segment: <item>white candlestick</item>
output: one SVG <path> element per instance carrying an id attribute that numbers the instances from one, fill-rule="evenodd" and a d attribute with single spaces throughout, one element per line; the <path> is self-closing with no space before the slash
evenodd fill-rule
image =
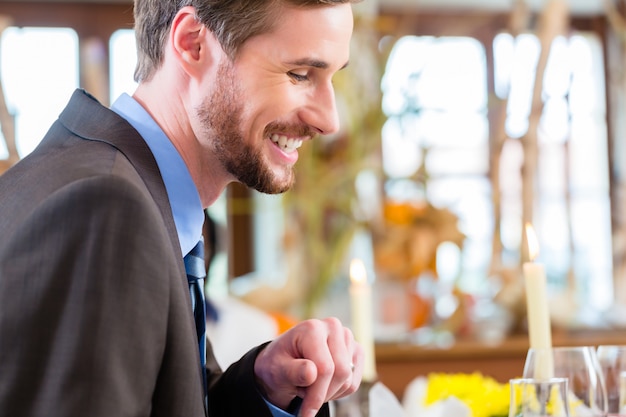
<path id="1" fill-rule="evenodd" d="M 529 246 L 529 252 L 531 261 L 523 263 L 523 272 L 525 280 L 527 307 L 527 315 L 530 347 L 536 350 L 535 373 L 535 378 L 548 378 L 553 376 L 553 368 L 552 351 L 551 326 L 546 286 L 546 277 L 544 268 L 542 264 L 532 262 L 538 252 L 538 243 L 531 225 L 526 225 L 526 230 Z"/>
<path id="2" fill-rule="evenodd" d="M 351 305 L 351 318 L 352 330 L 356 341 L 360 343 L 364 350 L 364 366 L 362 380 L 371 382 L 376 380 L 377 376 L 375 362 L 375 357 L 373 327 L 373 307 L 371 287 L 367 280 L 365 268 L 362 261 L 358 259 L 353 259 L 350 265 L 350 276 L 351 284 L 349 289 Z"/>

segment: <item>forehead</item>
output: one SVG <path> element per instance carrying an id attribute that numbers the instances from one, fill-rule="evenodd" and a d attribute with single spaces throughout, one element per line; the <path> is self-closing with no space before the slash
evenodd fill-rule
<path id="1" fill-rule="evenodd" d="M 348 3 L 329 6 L 307 7 L 299 7 L 287 6 L 283 7 L 277 17 L 271 32 L 252 37 L 246 41 L 241 49 L 265 54 L 267 58 L 274 57 L 287 61 L 308 60 L 318 60 L 326 63 L 336 71 L 347 63 L 349 56 L 349 49 L 353 26 L 352 6 Z"/>

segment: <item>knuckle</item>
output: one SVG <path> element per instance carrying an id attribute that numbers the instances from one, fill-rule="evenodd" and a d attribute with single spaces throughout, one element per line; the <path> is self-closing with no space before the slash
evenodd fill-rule
<path id="1" fill-rule="evenodd" d="M 354 341 L 354 337 L 353 333 L 348 327 L 344 327 L 343 329 L 344 331 L 344 338 L 347 344 L 349 344 Z"/>
<path id="2" fill-rule="evenodd" d="M 325 319 L 326 324 L 330 329 L 337 330 L 342 330 L 345 328 L 344 327 L 342 323 L 338 318 L 334 317 L 330 317 Z"/>
<path id="3" fill-rule="evenodd" d="M 335 364 L 331 361 L 324 361 L 320 363 L 318 363 L 318 374 L 322 377 L 326 377 L 333 376 L 335 372 Z"/>
<path id="4" fill-rule="evenodd" d="M 322 327 L 321 325 L 321 321 L 318 319 L 309 319 L 302 322 L 301 321 L 301 325 L 302 331 L 303 331 L 307 333 L 315 333 L 319 332 Z"/>

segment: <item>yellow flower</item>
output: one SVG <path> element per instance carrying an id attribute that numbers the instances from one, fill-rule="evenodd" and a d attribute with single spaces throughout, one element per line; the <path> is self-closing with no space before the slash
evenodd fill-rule
<path id="1" fill-rule="evenodd" d="M 510 388 L 508 383 L 502 384 L 492 378 L 483 376 L 481 373 L 476 372 L 471 374 L 456 374 L 434 373 L 429 374 L 427 380 L 427 390 L 425 398 L 425 405 L 431 405 L 436 402 L 453 396 L 468 406 L 472 413 L 472 417 L 493 417 L 508 416 L 510 397 Z"/>

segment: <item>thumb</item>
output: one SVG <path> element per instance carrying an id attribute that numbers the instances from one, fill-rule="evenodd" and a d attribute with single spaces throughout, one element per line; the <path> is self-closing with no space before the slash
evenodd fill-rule
<path id="1" fill-rule="evenodd" d="M 281 361 L 266 369 L 258 375 L 263 377 L 257 378 L 264 396 L 273 404 L 281 408 L 286 409 L 295 397 L 305 398 L 308 388 L 314 383 L 317 377 L 317 370 L 313 362 L 306 359 L 297 358 L 299 359 L 289 358 L 291 359 Z"/>
<path id="2" fill-rule="evenodd" d="M 285 369 L 285 377 L 294 387 L 305 388 L 309 386 L 315 382 L 317 378 L 317 369 L 314 363 L 307 359 L 294 359 L 288 363 Z"/>

